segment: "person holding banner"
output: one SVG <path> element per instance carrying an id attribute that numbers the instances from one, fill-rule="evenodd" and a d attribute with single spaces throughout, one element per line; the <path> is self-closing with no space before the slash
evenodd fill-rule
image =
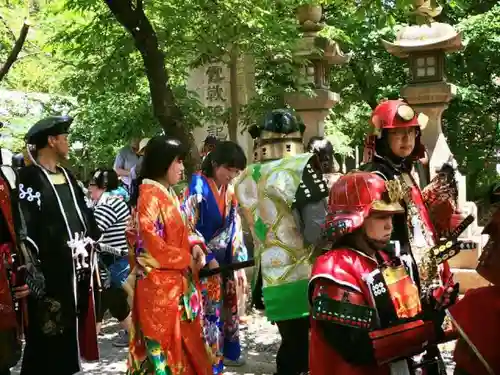
<path id="1" fill-rule="evenodd" d="M 196 231 L 202 235 L 205 243 L 200 243 L 206 254 L 207 268 L 216 268 L 244 262 L 248 260 L 247 250 L 243 240 L 243 234 L 238 210 L 238 206 L 231 182 L 246 166 L 246 157 L 240 145 L 230 141 L 221 141 L 205 156 L 200 173 L 194 174 L 186 192 L 186 203 L 192 210 L 191 216 Z M 234 271 L 227 271 L 201 279 L 204 311 L 204 335 L 211 349 L 214 375 L 222 373 L 224 365 L 231 366 L 242 366 L 245 362 L 241 355 L 241 347 L 239 337 L 239 324 L 237 286 L 247 284 L 244 269 Z"/>

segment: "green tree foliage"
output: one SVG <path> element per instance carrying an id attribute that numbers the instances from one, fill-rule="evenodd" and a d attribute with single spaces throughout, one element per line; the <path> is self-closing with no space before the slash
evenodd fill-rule
<path id="1" fill-rule="evenodd" d="M 155 135 L 163 125 L 152 98 L 151 82 L 145 69 L 145 61 L 133 32 L 124 28 L 116 14 L 104 0 L 9 0 L 0 4 L 0 13 L 6 22 L 0 24 L 0 62 L 13 42 L 12 34 L 18 34 L 24 18 L 28 16 L 32 23 L 25 49 L 1 86 L 11 89 L 55 93 L 74 97 L 79 106 L 71 112 L 77 117 L 72 138 L 83 142 L 85 154 L 79 161 L 95 166 L 110 162 L 114 153 L 129 137 Z M 136 9 L 140 5 L 155 34 L 172 95 L 167 104 L 178 109 L 186 131 L 216 117 L 228 122 L 229 113 L 217 113 L 202 107 L 196 95 L 186 90 L 186 81 L 191 68 L 216 60 L 229 64 L 232 51 L 252 56 L 255 62 L 256 95 L 239 113 L 241 121 L 247 125 L 258 121 L 267 110 L 285 105 L 283 98 L 286 91 L 307 90 L 299 73 L 303 61 L 296 59 L 293 54 L 299 34 L 293 11 L 301 2 L 297 0 L 274 1 L 270 0 L 225 0 L 221 1 L 179 0 L 136 2 L 122 0 L 121 5 Z M 332 111 L 327 123 L 327 134 L 333 139 L 338 150 L 345 153 L 350 147 L 362 145 L 364 135 L 368 129 L 370 111 L 382 98 L 397 98 L 408 77 L 405 62 L 388 54 L 381 45 L 380 39 L 393 40 L 401 24 L 426 22 L 414 13 L 413 0 L 314 0 L 324 8 L 326 27 L 321 34 L 339 41 L 344 52 L 350 52 L 352 56 L 348 65 L 332 68 L 331 77 L 332 90 L 340 93 L 342 100 Z M 492 0 L 450 0 L 442 3 L 444 10 L 438 20 L 451 23 L 463 32 L 466 48 L 447 57 L 448 80 L 458 86 L 458 95 L 444 114 L 444 128 L 452 150 L 468 177 L 469 193 L 480 192 L 475 184 L 486 184 L 493 175 L 498 139 L 499 87 L 494 78 L 499 74 L 499 6 Z"/>
<path id="2" fill-rule="evenodd" d="M 467 177 L 469 199 L 475 199 L 483 194 L 492 180 L 498 178 L 494 167 L 498 160 L 496 154 L 500 144 L 498 129 L 499 119 L 500 87 L 496 78 L 500 69 L 499 43 L 500 7 L 496 1 L 465 1 L 447 3 L 438 20 L 456 25 L 458 30 L 463 32 L 464 49 L 447 57 L 447 80 L 457 86 L 457 95 L 443 115 L 444 131 L 451 149 L 458 161 L 462 171 Z M 400 90 L 408 80 L 406 62 L 388 54 L 380 43 L 380 38 L 392 41 L 399 27 L 408 21 L 408 13 L 404 8 L 390 9 L 384 13 L 379 13 L 382 22 L 377 22 L 377 13 L 364 13 L 362 18 L 348 17 L 354 9 L 344 5 L 330 5 L 326 21 L 330 27 L 327 31 L 337 36 L 345 51 L 351 51 L 352 58 L 349 64 L 334 70 L 331 79 L 332 88 L 341 94 L 342 102 L 333 109 L 331 126 L 350 137 L 351 146 L 363 146 L 363 135 L 368 131 L 370 111 L 382 98 L 398 98 Z"/>

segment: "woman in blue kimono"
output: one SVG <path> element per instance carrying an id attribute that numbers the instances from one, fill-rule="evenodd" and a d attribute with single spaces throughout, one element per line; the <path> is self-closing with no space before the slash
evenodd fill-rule
<path id="1" fill-rule="evenodd" d="M 186 192 L 186 204 L 191 207 L 192 221 L 196 230 L 201 234 L 205 242 L 202 246 L 206 255 L 206 263 L 208 268 L 215 268 L 234 263 L 246 261 L 248 257 L 246 248 L 244 244 L 240 218 L 238 214 L 237 205 L 231 182 L 246 166 L 246 158 L 244 152 L 238 144 L 228 141 L 218 143 L 213 151 L 206 156 L 202 164 L 201 172 L 194 174 Z M 227 272 L 201 279 L 204 308 L 204 319 L 203 324 L 205 338 L 211 349 L 214 374 L 221 374 L 224 364 L 228 366 L 240 366 L 245 363 L 241 355 L 241 349 L 239 337 L 239 328 L 238 305 L 236 291 L 237 284 L 246 282 L 244 275 L 244 270 Z"/>

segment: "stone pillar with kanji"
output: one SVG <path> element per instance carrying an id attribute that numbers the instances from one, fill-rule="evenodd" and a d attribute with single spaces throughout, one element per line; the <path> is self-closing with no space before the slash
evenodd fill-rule
<path id="1" fill-rule="evenodd" d="M 461 34 L 457 32 L 453 26 L 445 23 L 435 22 L 433 18 L 441 13 L 442 7 L 430 8 L 427 3 L 420 0 L 415 0 L 413 14 L 426 21 L 421 25 L 414 25 L 403 27 L 398 33 L 394 42 L 382 41 L 387 51 L 393 55 L 406 60 L 409 65 L 409 82 L 401 91 L 402 97 L 418 112 L 422 112 L 430 118 L 428 124 L 422 133 L 422 139 L 429 157 L 429 166 L 431 178 L 444 163 L 454 159 L 442 129 L 442 115 L 455 95 L 456 87 L 447 81 L 445 76 L 446 66 L 445 55 L 459 50 L 463 47 Z M 461 291 L 486 284 L 484 280 L 475 271 L 479 254 L 486 239 L 481 234 L 482 230 L 475 221 L 462 236 L 479 243 L 479 248 L 472 251 L 465 251 L 450 260 L 450 264 L 454 269 L 457 280 L 461 283 Z M 457 172 L 456 176 L 459 187 L 459 196 L 458 201 L 461 211 L 467 214 L 471 214 L 477 217 L 477 208 L 475 204 L 466 200 L 466 188 L 465 177 Z"/>
<path id="2" fill-rule="evenodd" d="M 225 118 L 224 113 L 230 109 L 230 73 L 229 68 L 226 62 L 221 59 L 212 61 L 191 71 L 187 81 L 187 88 L 197 94 L 198 98 L 202 105 L 210 109 L 213 119 L 206 121 L 203 126 L 193 129 L 193 135 L 199 148 L 207 136 L 213 136 L 220 140 L 229 140 L 228 125 L 222 120 Z M 244 105 L 248 103 L 255 91 L 254 78 L 254 66 L 253 59 L 249 56 L 242 56 L 238 59 L 237 68 L 237 81 L 236 85 L 238 92 L 238 101 L 240 105 Z M 237 132 L 237 141 L 244 150 L 248 157 L 251 158 L 253 145 L 251 137 L 247 132 L 243 132 L 243 128 L 239 128 Z"/>
<path id="3" fill-rule="evenodd" d="M 285 94 L 285 100 L 302 118 L 306 126 L 304 137 L 305 144 L 313 136 L 324 136 L 324 122 L 330 110 L 340 99 L 339 93 L 330 92 L 329 73 L 332 65 L 340 65 L 348 62 L 349 56 L 343 54 L 336 42 L 317 34 L 325 27 L 321 22 L 323 8 L 319 5 L 305 4 L 298 7 L 297 12 L 297 17 L 303 34 L 297 46 L 295 56 L 306 59 L 308 63 L 303 66 L 303 76 L 308 80 L 314 96 L 298 92 Z"/>

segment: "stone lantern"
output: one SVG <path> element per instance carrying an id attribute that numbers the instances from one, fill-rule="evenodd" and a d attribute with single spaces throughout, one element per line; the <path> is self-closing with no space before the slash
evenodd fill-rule
<path id="1" fill-rule="evenodd" d="M 422 139 L 429 156 L 429 165 L 431 177 L 436 174 L 436 169 L 453 158 L 445 137 L 442 131 L 442 114 L 456 93 L 456 87 L 446 81 L 445 70 L 446 66 L 445 53 L 451 53 L 459 50 L 463 47 L 461 35 L 449 24 L 436 22 L 432 19 L 441 12 L 442 8 L 430 9 L 427 3 L 421 0 L 415 0 L 415 15 L 427 18 L 427 24 L 409 26 L 405 27 L 398 33 L 394 42 L 382 41 L 387 51 L 393 55 L 408 60 L 409 66 L 409 83 L 401 91 L 402 96 L 416 111 L 425 113 L 429 118 L 428 126 L 422 131 Z M 462 293 L 467 289 L 485 285 L 485 280 L 475 272 L 478 256 L 485 239 L 481 236 L 482 228 L 478 228 L 475 222 L 462 236 L 479 244 L 479 248 L 472 251 L 464 251 L 449 261 L 455 276 L 456 281 L 460 282 L 460 288 Z M 465 177 L 456 172 L 459 191 L 459 207 L 464 214 L 471 214 L 477 217 L 477 208 L 474 202 L 466 202 L 466 190 Z"/>
<path id="2" fill-rule="evenodd" d="M 445 69 L 445 54 L 456 51 L 462 48 L 461 34 L 457 33 L 453 27 L 447 24 L 435 22 L 429 24 L 409 26 L 402 29 L 397 35 L 395 42 L 382 41 L 387 51 L 395 56 L 408 59 L 410 71 L 409 84 L 401 90 L 402 96 L 418 111 L 423 112 L 429 116 L 429 123 L 421 136 L 427 149 L 430 158 L 429 165 L 431 175 L 435 174 L 435 168 L 440 166 L 450 158 L 451 154 L 441 127 L 441 116 L 456 92 L 456 87 L 452 84 L 446 82 Z"/>
<path id="3" fill-rule="evenodd" d="M 324 28 L 324 24 L 320 22 L 322 14 L 322 8 L 318 5 L 305 4 L 298 7 L 297 12 L 297 17 L 303 34 L 296 48 L 295 55 L 308 61 L 303 68 L 303 77 L 309 85 L 313 93 L 313 97 L 302 93 L 289 93 L 285 95 L 285 100 L 302 118 L 306 126 L 304 137 L 305 144 L 314 135 L 324 136 L 324 122 L 330 110 L 340 99 L 339 94 L 330 91 L 329 76 L 331 66 L 345 64 L 349 59 L 349 55 L 344 55 L 335 41 L 318 35 L 318 32 Z"/>

